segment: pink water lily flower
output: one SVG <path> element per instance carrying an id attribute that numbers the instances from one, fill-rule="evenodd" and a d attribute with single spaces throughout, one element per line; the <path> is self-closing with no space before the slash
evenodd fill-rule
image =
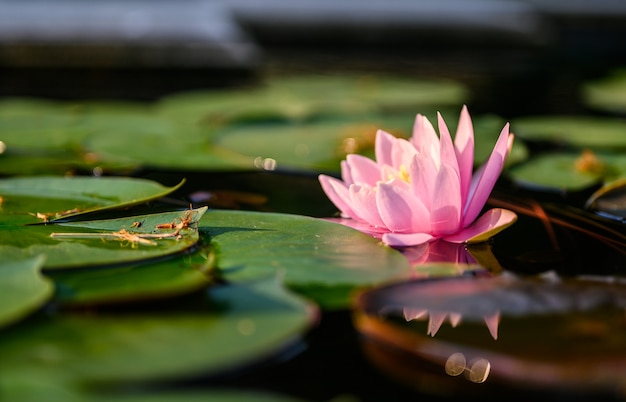
<path id="1" fill-rule="evenodd" d="M 491 209 L 479 217 L 501 172 L 513 144 L 514 135 L 509 132 L 508 122 L 503 128 L 488 160 L 474 172 L 474 133 L 470 116 L 465 105 L 462 110 L 454 141 L 442 117 L 438 114 L 439 137 L 427 117 L 417 114 L 412 137 L 408 140 L 396 137 L 382 130 L 377 131 L 375 146 L 376 161 L 357 154 L 349 154 L 341 164 L 341 180 L 325 175 L 319 177 L 322 188 L 341 213 L 344 222 L 381 238 L 384 243 L 398 247 L 417 245 L 436 239 L 459 243 L 484 241 L 513 223 L 517 218 L 514 212 L 499 208 Z"/>

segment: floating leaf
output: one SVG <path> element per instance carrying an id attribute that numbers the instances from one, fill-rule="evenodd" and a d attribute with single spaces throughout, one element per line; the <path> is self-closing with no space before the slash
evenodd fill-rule
<path id="1" fill-rule="evenodd" d="M 143 264 L 108 267 L 104 269 L 86 270 L 54 271 L 48 272 L 48 276 L 55 281 L 57 292 L 55 301 L 66 305 L 119 303 L 123 302 L 155 299 L 180 295 L 192 292 L 208 286 L 213 283 L 210 273 L 214 268 L 214 258 L 211 250 L 207 248 L 187 255 L 179 256 L 162 261 L 148 262 Z"/>
<path id="2" fill-rule="evenodd" d="M 530 116 L 512 120 L 512 129 L 521 139 L 547 142 L 582 148 L 614 150 L 620 149 L 626 149 L 626 121 L 619 119 L 604 117 L 578 116 Z"/>
<path id="3" fill-rule="evenodd" d="M 211 125 L 221 125 L 233 122 L 250 121 L 275 121 L 302 120 L 327 116 L 362 114 L 377 112 L 413 112 L 420 107 L 459 104 L 465 102 L 468 96 L 466 88 L 457 82 L 442 80 L 423 80 L 389 76 L 347 75 L 311 75 L 288 77 L 271 77 L 264 86 L 226 91 L 198 91 L 176 94 L 165 97 L 156 105 L 159 114 L 193 123 L 200 122 Z"/>
<path id="4" fill-rule="evenodd" d="M 344 307 L 349 303 L 351 294 L 356 288 L 365 287 L 408 277 L 411 271 L 407 259 L 397 251 L 381 245 L 376 239 L 348 227 L 319 219 L 295 215 L 215 210 L 200 220 L 200 233 L 215 246 L 218 266 L 226 280 L 239 281 L 275 276 L 278 272 L 284 276 L 286 285 L 305 293 L 324 306 L 329 308 Z M 327 289 L 322 292 L 309 292 L 307 288 Z"/>
<path id="5" fill-rule="evenodd" d="M 507 171 L 507 175 L 517 182 L 527 186 L 560 190 L 566 189 L 573 190 L 584 189 L 601 181 L 603 177 L 601 174 L 581 171 L 575 167 L 581 156 L 576 154 L 554 153 L 550 153 L 532 158 L 520 165 L 513 167 Z"/>
<path id="6" fill-rule="evenodd" d="M 72 217 L 85 213 L 132 206 L 160 198 L 175 191 L 183 185 L 184 180 L 174 187 L 166 187 L 156 182 L 143 179 L 115 177 L 78 177 L 32 176 L 0 179 L 0 196 L 2 200 L 0 207 L 0 224 L 33 223 L 44 221 L 43 215 L 47 216 L 47 220 Z M 43 214 L 41 218 L 37 218 L 37 213 Z"/>
<path id="7" fill-rule="evenodd" d="M 3 227 L 0 233 L 0 254 L 6 259 L 18 259 L 42 254 L 46 256 L 45 269 L 66 269 L 98 265 L 134 262 L 173 254 L 188 249 L 198 241 L 198 232 L 193 225 L 207 209 L 205 207 L 197 210 L 171 212 L 112 219 L 38 225 Z M 182 224 L 188 219 L 187 225 Z"/>
<path id="8" fill-rule="evenodd" d="M 583 84 L 582 89 L 582 101 L 587 105 L 595 109 L 622 114 L 626 114 L 626 70 L 620 69 L 613 72 L 608 76 L 592 81 Z"/>
<path id="9" fill-rule="evenodd" d="M 13 382 L 36 378 L 44 378 L 51 382 L 65 386 L 89 383 L 129 382 L 181 378 L 186 375 L 210 375 L 231 371 L 266 358 L 291 346 L 316 319 L 315 309 L 309 304 L 282 290 L 275 279 L 243 286 L 223 286 L 211 288 L 204 299 L 194 301 L 192 306 L 172 305 L 157 307 L 158 311 L 134 311 L 127 309 L 117 314 L 93 314 L 66 313 L 57 317 L 32 321 L 0 333 L 0 379 Z"/>
<path id="10" fill-rule="evenodd" d="M 44 260 L 43 256 L 30 259 L 13 261 L 4 259 L 0 264 L 0 328 L 21 319 L 36 310 L 52 296 L 54 289 L 54 284 L 48 279 L 41 275 L 40 270 L 43 264 Z"/>

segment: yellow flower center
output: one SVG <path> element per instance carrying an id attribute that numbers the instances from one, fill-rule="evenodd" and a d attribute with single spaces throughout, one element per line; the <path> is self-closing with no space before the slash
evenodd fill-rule
<path id="1" fill-rule="evenodd" d="M 388 180 L 392 180 L 396 178 L 400 179 L 408 184 L 410 184 L 411 180 L 411 176 L 404 164 L 400 166 L 400 168 L 395 175 L 393 174 L 389 174 L 388 179 Z"/>

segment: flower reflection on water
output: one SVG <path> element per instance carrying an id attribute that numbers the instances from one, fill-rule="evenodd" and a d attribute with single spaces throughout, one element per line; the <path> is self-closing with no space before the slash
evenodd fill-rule
<path id="1" fill-rule="evenodd" d="M 421 320 L 429 319 L 428 326 L 427 335 L 434 337 L 439 330 L 446 319 L 448 319 L 452 327 L 456 327 L 461 323 L 462 315 L 456 312 L 451 312 L 429 311 L 425 309 L 404 308 L 403 311 L 404 317 L 406 321 Z M 490 334 L 495 341 L 498 337 L 498 328 L 500 321 L 500 312 L 498 310 L 492 314 L 484 316 L 484 320 Z"/>

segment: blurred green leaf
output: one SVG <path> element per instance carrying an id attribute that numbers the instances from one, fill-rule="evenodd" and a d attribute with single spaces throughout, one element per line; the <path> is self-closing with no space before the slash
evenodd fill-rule
<path id="1" fill-rule="evenodd" d="M 560 145 L 597 150 L 626 150 L 626 121 L 620 119 L 605 117 L 581 116 L 529 116 L 512 120 L 512 131 L 522 139 L 527 140 L 540 141 Z"/>
<path id="2" fill-rule="evenodd" d="M 0 377 L 5 382 L 19 383 L 29 379 L 41 378 L 63 387 L 91 384 L 128 383 L 154 380 L 182 378 L 189 375 L 208 375 L 228 372 L 262 360 L 290 346 L 312 325 L 316 318 L 314 307 L 283 290 L 273 277 L 270 281 L 251 283 L 246 286 L 229 285 L 210 288 L 203 299 L 194 301 L 189 307 L 181 303 L 160 306 L 151 311 L 133 311 L 127 308 L 115 314 L 83 314 L 67 312 L 56 317 L 42 318 L 15 327 L 10 331 L 0 332 Z"/>
<path id="3" fill-rule="evenodd" d="M 5 259 L 0 264 L 0 328 L 15 322 L 28 315 L 37 309 L 51 297 L 54 290 L 54 286 L 53 282 L 41 274 L 40 270 L 44 262 L 44 257 L 41 256 L 30 259 L 10 261 Z"/>

